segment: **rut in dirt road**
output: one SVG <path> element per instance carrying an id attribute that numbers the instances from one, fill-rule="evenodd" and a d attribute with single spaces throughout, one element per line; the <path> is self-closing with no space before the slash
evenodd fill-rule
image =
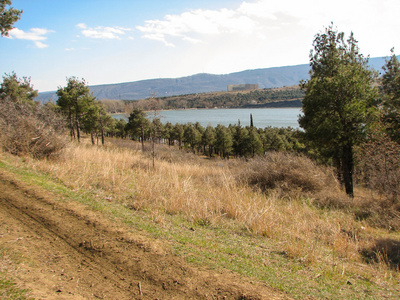
<path id="1" fill-rule="evenodd" d="M 251 283 L 230 272 L 219 272 L 196 268 L 187 264 L 184 260 L 169 253 L 168 246 L 139 234 L 132 233 L 122 226 L 112 222 L 76 203 L 59 201 L 55 195 L 37 187 L 27 186 L 4 172 L 0 172 L 0 222 L 2 234 L 0 241 L 1 246 L 14 249 L 29 259 L 32 263 L 20 265 L 14 274 L 23 286 L 32 289 L 32 296 L 41 299 L 288 299 L 285 296 L 261 283 Z"/>

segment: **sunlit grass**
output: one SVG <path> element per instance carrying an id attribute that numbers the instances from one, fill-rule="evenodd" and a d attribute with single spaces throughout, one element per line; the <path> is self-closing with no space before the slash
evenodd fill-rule
<path id="1" fill-rule="evenodd" d="M 52 191 L 62 190 L 59 186 L 64 185 L 78 195 L 86 194 L 93 208 L 96 203 L 125 222 L 171 242 L 174 252 L 197 264 L 228 268 L 244 275 L 253 277 L 300 298 L 311 295 L 330 298 L 374 298 L 390 293 L 397 293 L 399 273 L 390 266 L 384 258 L 366 264 L 363 249 L 373 249 L 376 240 L 387 238 L 399 240 L 398 234 L 375 228 L 363 221 L 359 221 L 348 210 L 329 208 L 319 209 L 305 193 L 283 194 L 279 189 L 266 193 L 251 187 L 237 179 L 239 173 L 245 168 L 246 162 L 236 161 L 208 160 L 184 154 L 178 157 L 161 148 L 157 150 L 154 169 L 150 157 L 133 147 L 116 147 L 109 144 L 104 148 L 83 144 L 66 149 L 63 159 L 43 161 L 27 159 L 13 161 L 16 166 L 27 166 L 33 170 L 47 174 L 45 181 L 56 180 Z"/>

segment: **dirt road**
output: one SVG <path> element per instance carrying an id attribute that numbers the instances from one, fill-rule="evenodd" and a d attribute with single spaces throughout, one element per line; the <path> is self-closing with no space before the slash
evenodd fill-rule
<path id="1" fill-rule="evenodd" d="M 32 289 L 30 296 L 39 299 L 287 299 L 285 296 L 261 283 L 252 283 L 228 271 L 221 272 L 193 267 L 180 258 L 169 253 L 169 248 L 160 242 L 132 232 L 123 226 L 111 221 L 79 204 L 61 201 L 54 195 L 37 186 L 29 186 L 14 178 L 11 174 L 0 171 L 0 246 L 16 253 L 18 257 L 22 257 L 22 262 L 15 266 L 6 261 L 0 262 L 0 268 L 7 271 L 14 276 L 21 287 Z"/>

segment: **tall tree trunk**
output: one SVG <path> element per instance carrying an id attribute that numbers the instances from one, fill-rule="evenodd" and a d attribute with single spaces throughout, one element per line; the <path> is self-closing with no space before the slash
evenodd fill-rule
<path id="1" fill-rule="evenodd" d="M 94 134 L 95 133 L 91 132 L 91 139 L 92 145 L 95 145 Z"/>
<path id="2" fill-rule="evenodd" d="M 72 113 L 73 112 L 69 111 L 69 117 L 70 127 L 70 131 L 71 139 L 75 139 L 76 138 L 75 133 L 73 121 Z"/>
<path id="3" fill-rule="evenodd" d="M 101 136 L 101 140 L 103 146 L 105 143 L 105 138 L 104 129 L 103 122 L 100 118 L 100 124 Z"/>
<path id="4" fill-rule="evenodd" d="M 342 148 L 342 174 L 345 187 L 346 194 L 350 196 L 350 197 L 354 197 L 353 182 L 353 173 L 354 167 L 353 152 L 352 145 L 350 144 L 344 144 Z"/>
<path id="5" fill-rule="evenodd" d="M 75 120 L 77 135 L 78 142 L 80 142 L 80 129 L 79 118 L 79 114 L 76 114 L 75 116 Z"/>
<path id="6" fill-rule="evenodd" d="M 139 126 L 141 127 L 141 136 L 142 148 L 142 152 L 144 152 L 144 129 L 143 125 Z"/>

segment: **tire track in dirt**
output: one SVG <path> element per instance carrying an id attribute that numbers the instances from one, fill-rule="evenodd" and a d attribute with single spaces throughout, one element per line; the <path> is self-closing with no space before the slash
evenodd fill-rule
<path id="1" fill-rule="evenodd" d="M 32 296 L 42 299 L 289 299 L 283 295 L 271 289 L 264 284 L 252 284 L 230 272 L 219 272 L 196 268 L 187 264 L 184 260 L 169 253 L 168 247 L 159 242 L 129 231 L 124 227 L 97 214 L 76 203 L 59 201 L 55 195 L 40 188 L 29 186 L 17 180 L 10 174 L 0 171 L 0 246 L 11 248 L 26 257 L 30 263 L 21 264 L 13 272 L 21 283 L 32 290 Z"/>

